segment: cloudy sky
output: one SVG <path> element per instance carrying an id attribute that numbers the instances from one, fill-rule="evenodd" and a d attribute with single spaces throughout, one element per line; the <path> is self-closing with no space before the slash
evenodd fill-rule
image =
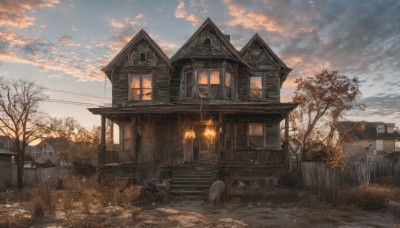
<path id="1" fill-rule="evenodd" d="M 293 71 L 282 87 L 282 101 L 289 101 L 295 88 L 294 79 L 301 76 L 311 76 L 316 72 L 324 69 L 337 70 L 342 74 L 359 78 L 362 83 L 361 90 L 363 94 L 361 98 L 369 106 L 365 112 L 351 112 L 346 118 L 353 120 L 384 121 L 400 124 L 400 1 L 396 0 L 273 0 L 266 1 L 258 0 L 250 1 L 228 0 L 129 0 L 0 0 L 0 76 L 15 79 L 19 78 L 30 79 L 47 88 L 50 100 L 43 104 L 43 109 L 51 115 L 59 117 L 72 116 L 87 128 L 99 124 L 100 118 L 89 113 L 86 108 L 110 103 L 111 92 L 110 83 L 100 69 L 111 60 L 140 29 L 145 29 L 170 57 L 191 36 L 207 17 L 211 18 L 224 33 L 231 35 L 231 42 L 239 50 L 257 32 Z"/>

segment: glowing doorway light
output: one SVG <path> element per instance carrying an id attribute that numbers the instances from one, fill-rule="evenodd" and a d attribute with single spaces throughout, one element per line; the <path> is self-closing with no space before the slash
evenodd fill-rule
<path id="1" fill-rule="evenodd" d="M 206 122 L 206 126 L 207 126 L 204 132 L 203 133 L 204 136 L 209 140 L 210 140 L 214 139 L 216 135 L 216 131 L 212 128 L 214 124 L 212 120 L 210 120 Z"/>
<path id="2" fill-rule="evenodd" d="M 196 137 L 196 135 L 194 131 L 190 129 L 188 130 L 186 130 L 184 134 L 184 140 L 195 139 Z"/>

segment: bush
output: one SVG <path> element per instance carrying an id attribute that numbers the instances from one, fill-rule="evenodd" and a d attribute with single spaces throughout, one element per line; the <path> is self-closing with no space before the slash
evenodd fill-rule
<path id="1" fill-rule="evenodd" d="M 378 210 L 387 206 L 389 199 L 393 193 L 393 189 L 387 188 L 387 187 L 368 185 L 362 185 L 341 191 L 338 196 L 338 205 L 343 206 L 349 208 L 356 208 L 370 210 Z"/>
<path id="2" fill-rule="evenodd" d="M 286 173 L 282 173 L 279 180 L 280 184 L 281 185 L 289 189 L 293 189 L 297 187 L 300 187 L 301 183 L 300 178 L 296 173 L 292 172 L 284 172 Z"/>
<path id="3" fill-rule="evenodd" d="M 33 199 L 32 206 L 32 218 L 39 218 L 44 216 L 44 212 L 45 204 L 41 198 L 42 197 L 37 196 Z"/>

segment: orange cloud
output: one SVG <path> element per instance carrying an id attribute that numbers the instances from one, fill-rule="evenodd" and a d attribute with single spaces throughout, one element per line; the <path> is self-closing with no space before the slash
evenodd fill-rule
<path id="1" fill-rule="evenodd" d="M 8 26 L 22 28 L 30 27 L 34 25 L 35 21 L 34 17 L 28 15 L 31 10 L 35 8 L 52 7 L 59 3 L 59 0 L 31 0 L 33 1 L 27 0 L 2 0 L 0 3 L 0 26 Z"/>
<path id="2" fill-rule="evenodd" d="M 58 39 L 58 43 L 62 46 L 77 47 L 82 46 L 78 43 L 74 43 L 72 40 L 72 37 L 68 35 L 65 35 L 63 36 Z"/>
<path id="3" fill-rule="evenodd" d="M 185 7 L 185 3 L 181 0 L 180 1 L 176 9 L 175 13 L 175 17 L 180 19 L 184 19 L 192 23 L 193 26 L 200 26 L 202 22 L 200 18 L 197 16 L 193 14 L 186 11 Z"/>
<path id="4" fill-rule="evenodd" d="M 114 28 L 120 29 L 125 27 L 125 25 L 123 23 L 119 22 L 114 19 L 112 19 L 110 24 L 112 24 L 110 25 Z"/>
<path id="5" fill-rule="evenodd" d="M 144 14 L 142 13 L 140 14 L 139 14 L 134 18 L 139 19 L 140 19 L 144 17 Z"/>
<path id="6" fill-rule="evenodd" d="M 238 4 L 232 0 L 222 0 L 228 8 L 229 15 L 234 18 L 228 21 L 228 25 L 233 27 L 238 26 L 242 26 L 243 28 L 250 29 L 255 31 L 264 30 L 272 32 L 276 32 L 284 36 L 288 36 L 303 32 L 312 32 L 314 27 L 304 26 L 299 25 L 292 22 L 286 21 L 284 22 L 279 19 L 267 16 L 265 14 L 246 9 L 246 8 Z"/>

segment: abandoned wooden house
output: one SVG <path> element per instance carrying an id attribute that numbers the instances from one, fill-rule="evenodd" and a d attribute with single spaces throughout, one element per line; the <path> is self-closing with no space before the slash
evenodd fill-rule
<path id="1" fill-rule="evenodd" d="M 168 58 L 161 49 L 144 30 L 140 31 L 103 70 L 112 84 L 112 107 L 88 108 L 94 114 L 101 115 L 101 144 L 99 148 L 99 170 L 105 173 L 110 172 L 129 173 L 140 182 L 150 177 L 147 172 L 152 166 L 155 173 L 158 168 L 171 170 L 174 181 L 186 174 L 211 175 L 210 180 L 219 172 L 230 173 L 241 169 L 249 171 L 255 170 L 268 172 L 279 170 L 284 171 L 287 167 L 288 115 L 298 104 L 280 102 L 280 89 L 291 69 L 287 67 L 258 34 L 255 34 L 239 53 L 230 42 L 230 36 L 224 33 L 208 18 L 202 25 L 172 57 Z M 106 118 L 119 126 L 120 151 L 109 151 L 106 147 Z M 282 133 L 280 127 L 283 119 L 285 124 Z"/>

